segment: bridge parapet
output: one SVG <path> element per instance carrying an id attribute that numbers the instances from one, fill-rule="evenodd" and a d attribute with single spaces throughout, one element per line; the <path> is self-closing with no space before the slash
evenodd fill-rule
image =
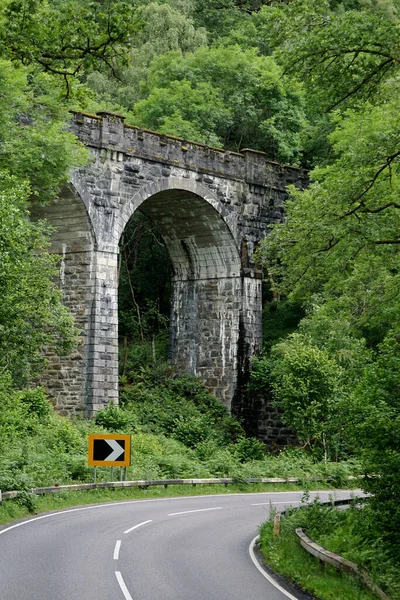
<path id="1" fill-rule="evenodd" d="M 118 153 L 135 156 L 148 160 L 207 173 L 230 179 L 244 181 L 250 184 L 262 186 L 275 186 L 282 189 L 282 177 L 285 177 L 285 184 L 297 182 L 306 178 L 305 170 L 268 160 L 266 153 L 248 148 L 235 152 L 209 146 L 174 136 L 167 135 L 140 127 L 124 124 L 125 116 L 107 111 L 100 111 L 95 115 L 87 113 L 72 111 L 74 115 L 72 129 L 79 139 L 87 146 L 109 151 L 118 160 L 123 160 L 122 156 L 118 158 Z"/>

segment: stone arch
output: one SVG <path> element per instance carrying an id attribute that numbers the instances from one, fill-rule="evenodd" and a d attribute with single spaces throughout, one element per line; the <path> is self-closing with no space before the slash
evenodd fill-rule
<path id="1" fill-rule="evenodd" d="M 123 207 L 121 211 L 118 223 L 118 239 L 120 236 L 128 221 L 140 205 L 152 196 L 157 196 L 161 193 L 173 193 L 174 191 L 187 192 L 192 196 L 200 198 L 214 208 L 217 213 L 221 216 L 234 239 L 238 242 L 237 221 L 234 214 L 230 213 L 227 208 L 209 188 L 197 181 L 191 178 L 187 178 L 172 176 L 171 177 L 159 178 L 142 187 L 134 194 L 130 196 L 125 190 L 123 196 L 128 196 L 123 203 Z"/>
<path id="2" fill-rule="evenodd" d="M 191 169 L 167 168 L 152 161 L 147 166 L 142 159 L 124 161 L 123 155 L 93 149 L 94 160 L 87 168 L 71 173 L 72 185 L 65 189 L 53 205 L 37 210 L 37 218 L 46 218 L 58 228 L 53 238 L 52 251 L 60 253 L 62 258 L 60 276 L 65 303 L 70 306 L 81 332 L 81 343 L 75 355 L 67 358 L 51 357 L 48 379 L 44 381 L 60 413 L 73 414 L 84 410 L 89 417 L 110 402 L 118 403 L 118 244 L 120 236 L 134 211 L 139 209 L 155 220 L 167 244 L 174 267 L 170 356 L 180 370 L 198 375 L 212 392 L 229 408 L 239 405 L 239 392 L 248 358 L 259 343 L 261 331 L 261 284 L 243 258 L 242 235 L 252 235 L 252 206 L 241 208 L 241 184 L 219 181 L 214 177 L 203 176 L 210 182 L 201 183 L 202 175 Z"/>
<path id="3" fill-rule="evenodd" d="M 63 187 L 58 196 L 49 203 L 45 205 L 33 204 L 30 207 L 30 215 L 33 220 L 45 219 L 54 229 L 51 239 L 50 251 L 61 255 L 66 253 L 77 252 L 88 252 L 94 249 L 97 245 L 96 234 L 89 214 L 88 207 L 82 198 L 78 190 L 74 185 L 70 184 Z"/>
<path id="4" fill-rule="evenodd" d="M 166 240 L 175 271 L 177 276 L 189 276 L 189 271 L 194 268 L 193 277 L 218 277 L 218 271 L 225 264 L 229 276 L 236 276 L 240 274 L 240 262 L 239 251 L 236 235 L 236 224 L 218 198 L 205 187 L 192 180 L 173 177 L 154 181 L 137 192 L 123 207 L 118 224 L 118 241 L 130 218 L 137 209 L 143 212 L 156 223 L 160 232 Z M 211 247 L 214 251 L 213 260 L 208 256 Z"/>
<path id="5" fill-rule="evenodd" d="M 131 215 L 138 209 L 154 222 L 164 239 L 173 265 L 173 289 L 171 307 L 170 355 L 180 370 L 198 375 L 212 392 L 230 407 L 236 385 L 237 369 L 237 356 L 242 286 L 240 253 L 229 223 L 229 214 L 214 195 L 195 181 L 169 177 L 152 182 L 133 196 L 123 208 L 117 234 L 121 235 Z"/>

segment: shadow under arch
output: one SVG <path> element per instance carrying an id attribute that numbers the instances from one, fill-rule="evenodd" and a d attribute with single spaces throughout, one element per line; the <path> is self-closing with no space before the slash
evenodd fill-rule
<path id="1" fill-rule="evenodd" d="M 152 197 L 160 194 L 164 194 L 164 198 L 172 198 L 175 192 L 180 194 L 183 198 L 186 191 L 186 197 L 197 197 L 212 207 L 224 222 L 227 228 L 230 232 L 238 248 L 239 243 L 236 220 L 229 210 L 209 188 L 197 181 L 188 178 L 171 176 L 171 177 L 158 178 L 142 187 L 123 202 L 119 223 L 118 237 L 120 237 L 127 223 L 135 211 L 147 200 Z"/>

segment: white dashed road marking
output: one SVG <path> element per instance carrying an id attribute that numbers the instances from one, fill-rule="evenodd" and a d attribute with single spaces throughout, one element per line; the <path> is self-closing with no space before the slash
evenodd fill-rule
<path id="1" fill-rule="evenodd" d="M 118 560 L 119 559 L 119 555 L 121 544 L 121 540 L 117 540 L 115 546 L 113 557 L 114 560 Z"/>
<path id="2" fill-rule="evenodd" d="M 115 574 L 120 587 L 123 594 L 125 598 L 125 600 L 133 600 L 133 599 L 128 590 L 122 576 L 121 572 L 117 571 L 116 570 Z"/>
<path id="3" fill-rule="evenodd" d="M 124 534 L 127 534 L 136 529 L 140 527 L 144 526 L 144 525 L 152 522 L 152 520 L 147 520 L 132 527 L 125 531 L 124 530 Z"/>
<path id="4" fill-rule="evenodd" d="M 173 516 L 187 514 L 193 513 L 208 512 L 206 511 L 220 510 L 223 508 L 221 507 L 215 507 L 213 508 L 199 509 L 195 510 L 185 511 L 173 513 L 168 514 L 168 516 Z"/>

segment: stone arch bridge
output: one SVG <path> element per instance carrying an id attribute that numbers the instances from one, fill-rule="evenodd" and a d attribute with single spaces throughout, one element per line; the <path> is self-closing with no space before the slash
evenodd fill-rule
<path id="1" fill-rule="evenodd" d="M 259 241 L 264 238 L 270 225 L 281 220 L 286 187 L 290 182 L 302 187 L 306 182 L 306 172 L 269 161 L 264 153 L 246 149 L 238 153 L 221 150 L 124 124 L 124 116 L 102 112 L 95 115 L 75 113 L 72 126 L 77 137 L 90 149 L 92 160 L 87 166 L 72 173 L 70 184 L 51 205 L 32 208 L 32 219 L 44 218 L 55 227 L 50 251 L 60 254 L 60 284 L 65 304 L 72 310 L 81 333 L 80 346 L 72 356 L 62 358 L 50 355 L 49 366 L 42 380 L 60 413 L 91 415 L 110 401 L 118 402 L 118 245 L 126 224 L 137 209 L 152 219 L 165 241 L 173 268 L 170 338 L 170 356 L 180 370 L 198 375 L 210 390 L 230 409 L 240 402 L 240 390 L 248 370 L 249 359 L 261 347 L 261 274 L 253 264 L 253 253 Z"/>

